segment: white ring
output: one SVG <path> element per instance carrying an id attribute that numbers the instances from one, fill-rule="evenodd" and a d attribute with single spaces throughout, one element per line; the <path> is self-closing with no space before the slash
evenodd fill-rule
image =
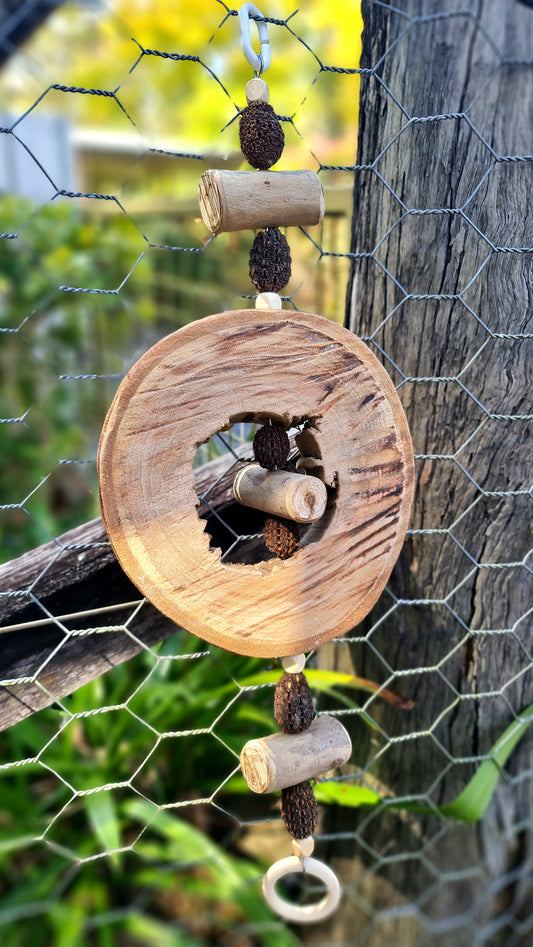
<path id="1" fill-rule="evenodd" d="M 290 921 L 302 924 L 319 922 L 330 916 L 338 906 L 341 894 L 339 882 L 333 871 L 325 863 L 313 858 L 304 858 L 302 862 L 297 856 L 291 856 L 278 861 L 271 866 L 266 873 L 263 880 L 263 891 L 266 901 L 277 914 Z M 275 884 L 285 875 L 304 871 L 324 882 L 328 890 L 324 897 L 314 904 L 300 906 L 290 903 L 279 896 L 275 890 Z"/>

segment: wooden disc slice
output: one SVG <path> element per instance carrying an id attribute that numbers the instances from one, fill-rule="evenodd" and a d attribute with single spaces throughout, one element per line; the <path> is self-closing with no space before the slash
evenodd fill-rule
<path id="1" fill-rule="evenodd" d="M 99 446 L 98 465 L 102 517 L 117 558 L 132 581 L 151 602 L 174 621 L 212 644 L 250 656 L 279 657 L 310 651 L 331 638 L 345 634 L 365 616 L 382 592 L 405 537 L 413 489 L 413 453 L 406 420 L 392 381 L 369 349 L 348 331 L 315 314 L 256 309 L 225 312 L 188 325 L 157 343 L 135 364 L 121 384 L 106 419 Z M 265 421 L 270 417 L 287 425 L 308 419 L 311 423 L 297 438 L 303 457 L 302 466 L 325 482 L 331 495 L 325 516 L 310 527 L 298 552 L 289 560 L 273 559 L 253 565 L 223 563 L 218 549 L 210 549 L 204 522 L 198 516 L 192 464 L 198 446 L 214 434 L 241 420 Z"/>

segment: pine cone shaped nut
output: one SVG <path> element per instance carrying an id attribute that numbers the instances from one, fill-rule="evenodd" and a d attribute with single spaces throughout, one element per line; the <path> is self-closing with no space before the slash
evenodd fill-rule
<path id="1" fill-rule="evenodd" d="M 270 516 L 265 519 L 264 530 L 265 542 L 268 550 L 281 559 L 288 559 L 297 551 L 299 544 L 299 530 L 298 523 L 281 517 L 274 516 Z"/>
<path id="2" fill-rule="evenodd" d="M 318 822 L 318 805 L 310 782 L 306 781 L 282 790 L 281 803 L 281 812 L 282 818 L 291 836 L 296 839 L 304 839 L 313 835 L 316 830 Z"/>
<path id="3" fill-rule="evenodd" d="M 274 701 L 274 714 L 277 724 L 285 733 L 296 734 L 304 731 L 311 725 L 314 715 L 312 696 L 306 677 L 303 673 L 293 673 L 285 672 L 278 681 L 275 692 Z"/>
<path id="4" fill-rule="evenodd" d="M 278 292 L 289 282 L 291 275 L 291 258 L 290 249 L 285 237 L 276 226 L 257 233 L 250 252 L 249 261 L 249 273 L 252 282 L 259 292 Z"/>
<path id="5" fill-rule="evenodd" d="M 276 423 L 267 424 L 257 430 L 254 437 L 253 444 L 254 458 L 260 465 L 270 471 L 281 468 L 287 460 L 290 450 L 290 444 L 288 436 L 284 427 L 280 424 Z"/>
<path id="6" fill-rule="evenodd" d="M 242 112 L 239 127 L 240 146 L 244 156 L 251 166 L 259 170 L 267 170 L 279 160 L 284 148 L 284 132 L 272 106 L 264 102 L 256 101 L 249 104 Z"/>

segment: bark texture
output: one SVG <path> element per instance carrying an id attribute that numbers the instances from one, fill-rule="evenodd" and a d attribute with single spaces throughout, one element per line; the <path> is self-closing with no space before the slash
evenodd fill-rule
<path id="1" fill-rule="evenodd" d="M 23 718 L 51 704 L 146 648 L 152 647 L 176 631 L 177 626 L 146 601 L 121 569 L 112 550 L 101 519 L 95 519 L 0 567 L 0 730 L 4 730 Z M 232 490 L 234 471 L 228 470 L 227 456 L 199 467 L 195 475 L 195 489 L 199 498 L 207 493 L 208 501 L 236 532 L 247 533 L 255 513 L 235 503 Z M 213 544 L 226 549 L 234 537 L 204 502 L 199 502 L 198 515 L 204 520 Z M 251 559 L 260 552 L 260 541 L 252 540 L 246 544 L 246 555 Z M 251 459 L 251 444 L 237 450 L 236 455 Z"/>
<path id="2" fill-rule="evenodd" d="M 360 116 L 352 249 L 355 255 L 348 296 L 347 325 L 377 351 L 394 379 L 410 424 L 416 459 L 415 501 L 410 533 L 386 593 L 349 645 L 323 648 L 320 662 L 385 682 L 402 673 L 390 686 L 416 703 L 408 714 L 375 701 L 367 707 L 380 729 L 372 731 L 362 721 L 352 728 L 354 763 L 363 769 L 366 783 L 394 795 L 421 796 L 437 805 L 459 795 L 500 733 L 533 699 L 531 660 L 531 499 L 528 491 L 531 466 L 532 262 L 533 232 L 531 143 L 533 138 L 533 10 L 508 0 L 461 4 L 432 0 L 404 0 L 393 5 L 363 1 L 364 24 Z M 486 818 L 471 826 L 405 813 L 340 810 L 326 821 L 327 832 L 344 832 L 345 843 L 332 842 L 329 853 L 348 887 L 343 907 L 328 927 L 328 936 L 335 944 L 482 945 L 530 944 L 533 743 L 529 732 L 505 767 Z M 307 944 L 322 944 L 324 929 L 309 934 Z"/>

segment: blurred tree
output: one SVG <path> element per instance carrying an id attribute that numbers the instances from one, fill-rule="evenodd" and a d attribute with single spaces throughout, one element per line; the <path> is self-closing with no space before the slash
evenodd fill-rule
<path id="1" fill-rule="evenodd" d="M 132 124 L 154 146 L 154 138 L 181 139 L 192 145 L 217 144 L 222 129 L 236 116 L 238 107 L 244 106 L 244 86 L 252 72 L 240 49 L 238 20 L 220 0 L 214 0 L 203 10 L 185 0 L 153 2 L 146 0 L 116 0 L 107 4 L 98 2 L 90 5 L 66 4 L 51 15 L 45 24 L 3 70 L 0 86 L 12 112 L 19 113 L 30 107 L 48 85 L 58 84 L 115 91 Z M 308 140 L 319 133 L 321 138 L 346 138 L 353 154 L 359 77 L 349 76 L 333 86 L 323 64 L 351 70 L 359 65 L 362 23 L 359 2 L 332 0 L 326 5 L 318 0 L 307 2 L 304 11 L 296 11 L 290 0 L 278 0 L 261 8 L 266 16 L 287 20 L 287 26 L 269 25 L 273 57 L 268 77 L 272 102 L 280 114 L 293 117 L 300 136 L 290 135 L 289 148 L 299 152 L 313 145 Z M 127 128 L 121 115 L 99 96 L 64 95 L 50 93 L 41 107 L 58 111 L 85 125 Z M 201 58 L 201 63 L 145 55 L 151 64 L 138 60 L 142 49 Z M 224 147 L 238 148 L 237 127 L 232 125 L 223 138 Z M 208 70 L 214 71 L 224 85 L 216 85 Z M 255 26 L 251 23 L 252 41 L 257 46 Z M 312 108 L 306 100 L 312 88 Z M 317 112 L 320 118 L 320 129 L 315 128 Z"/>

